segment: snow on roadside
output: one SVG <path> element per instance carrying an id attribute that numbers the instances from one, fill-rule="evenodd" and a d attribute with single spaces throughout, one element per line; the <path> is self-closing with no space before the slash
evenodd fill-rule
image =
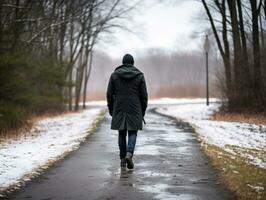
<path id="1" fill-rule="evenodd" d="M 163 105 L 167 104 L 168 105 L 185 104 L 198 103 L 202 103 L 206 102 L 206 99 L 198 98 L 192 98 L 194 99 L 188 98 L 161 98 L 157 99 L 149 99 L 148 104 L 151 105 Z M 100 100 L 102 101 L 90 101 L 86 102 L 86 105 L 91 106 L 96 106 L 94 105 L 103 106 L 107 106 L 107 103 L 108 102 Z M 219 100 L 215 98 L 210 98 L 210 102 L 215 102 Z"/>
<path id="2" fill-rule="evenodd" d="M 265 154 L 255 154 L 254 156 L 254 151 L 249 152 L 249 150 L 253 150 L 263 152 L 265 153 L 266 147 L 266 125 L 257 125 L 253 124 L 232 122 L 216 121 L 208 120 L 209 116 L 216 110 L 218 109 L 219 105 L 218 103 L 213 103 L 208 107 L 203 104 L 191 104 L 172 106 L 166 106 L 163 108 L 158 108 L 156 111 L 160 113 L 172 116 L 187 122 L 191 124 L 196 130 L 200 137 L 203 142 L 208 144 L 215 145 L 222 148 L 226 151 L 232 154 L 237 154 L 241 153 L 242 158 L 251 164 L 256 165 L 262 168 L 266 169 L 266 158 Z"/>
<path id="3" fill-rule="evenodd" d="M 44 118 L 37 122 L 26 137 L 22 137 L 16 140 L 9 141 L 5 143 L 0 143 L 0 192 L 11 186 L 18 185 L 22 182 L 29 179 L 29 177 L 41 168 L 48 164 L 48 163 L 56 160 L 67 153 L 77 148 L 81 142 L 85 140 L 86 136 L 90 134 L 94 127 L 96 122 L 101 119 L 100 118 L 103 108 L 93 108 L 77 113 L 72 113 L 50 118 Z"/>
<path id="4" fill-rule="evenodd" d="M 174 104 L 193 104 L 202 103 L 206 102 L 206 99 L 200 98 L 161 98 L 159 99 L 155 99 L 149 100 L 148 104 L 149 103 L 151 105 L 160 105 L 164 104 L 165 106 L 165 104 L 169 105 Z M 215 98 L 211 98 L 210 101 L 211 102 L 215 102 L 219 100 Z"/>

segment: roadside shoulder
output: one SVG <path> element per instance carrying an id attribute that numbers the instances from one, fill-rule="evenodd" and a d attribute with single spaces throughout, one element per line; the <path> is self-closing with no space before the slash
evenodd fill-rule
<path id="1" fill-rule="evenodd" d="M 35 123 L 35 124 L 27 135 L 5 143 L 1 143 L 0 150 L 0 163 L 4 163 L 0 167 L 0 197 L 16 189 L 17 189 L 30 179 L 37 176 L 49 167 L 59 160 L 64 158 L 69 153 L 79 148 L 80 144 L 86 140 L 87 136 L 96 131 L 100 123 L 104 116 L 106 109 L 100 108 L 92 108 L 81 112 L 62 115 L 50 118 L 44 118 Z"/>
<path id="2" fill-rule="evenodd" d="M 222 177 L 228 188 L 235 192 L 240 199 L 262 199 L 266 197 L 266 150 L 266 126 L 249 123 L 228 122 L 209 120 L 210 116 L 218 109 L 219 104 L 214 104 L 208 107 L 203 104 L 191 105 L 166 106 L 162 108 L 157 108 L 156 112 L 171 116 L 188 123 L 194 128 L 205 152 L 211 159 L 215 167 L 218 168 L 221 173 Z"/>

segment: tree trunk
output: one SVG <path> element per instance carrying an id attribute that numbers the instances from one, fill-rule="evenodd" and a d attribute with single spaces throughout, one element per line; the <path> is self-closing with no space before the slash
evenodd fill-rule
<path id="1" fill-rule="evenodd" d="M 89 56 L 89 64 L 90 65 L 86 66 L 84 76 L 84 80 L 83 95 L 83 109 L 87 108 L 86 107 L 86 103 L 87 89 L 87 80 L 88 66 L 90 69 L 91 65 L 91 59 L 92 61 L 91 55 L 91 53 Z"/>
<path id="2" fill-rule="evenodd" d="M 68 99 L 69 109 L 71 112 L 72 108 L 72 98 L 73 100 L 72 93 L 72 73 L 73 71 L 72 68 L 69 74 L 69 78 L 68 83 L 69 81 L 68 94 Z"/>
<path id="3" fill-rule="evenodd" d="M 68 83 L 69 84 L 68 89 L 68 97 L 69 109 L 71 112 L 72 108 L 72 103 L 73 99 L 72 92 L 72 79 L 73 71 L 73 67 L 71 66 L 73 62 L 73 58 L 74 52 L 73 54 L 74 48 L 74 38 L 73 40 L 74 34 L 74 27 L 73 23 L 71 23 L 70 32 L 70 42 L 69 40 L 70 46 L 70 57 L 69 64 L 68 68 L 70 68 L 69 74 L 69 78 Z"/>
<path id="4" fill-rule="evenodd" d="M 230 53 L 230 48 L 228 40 L 227 32 L 227 24 L 226 13 L 226 9 L 225 0 L 223 0 L 222 3 L 221 7 L 222 21 L 223 28 L 222 31 L 224 47 L 225 54 L 224 63 L 225 71 L 226 83 L 229 106 L 231 106 L 233 97 L 233 92 L 232 81 L 231 70 Z"/>
<path id="5" fill-rule="evenodd" d="M 223 60 L 225 69 L 226 87 L 226 91 L 228 99 L 229 106 L 231 106 L 233 99 L 233 89 L 231 71 L 230 54 L 230 50 L 227 34 L 226 14 L 225 0 L 223 0 L 221 6 L 219 2 L 220 1 L 215 1 L 216 5 L 217 5 L 221 12 L 223 24 L 223 31 L 222 33 L 223 35 L 224 49 L 225 47 L 224 51 L 220 40 L 218 34 L 216 27 L 215 27 L 213 18 L 207 5 L 205 0 L 201 0 L 203 4 L 211 24 L 212 29 L 218 46 L 218 48 Z"/>
<path id="6" fill-rule="evenodd" d="M 253 54 L 253 58 L 254 76 L 254 94 L 255 98 L 259 101 L 261 97 L 261 88 L 262 84 L 261 75 L 261 60 L 260 49 L 259 32 L 259 28 L 258 19 L 259 11 L 257 7 L 257 0 L 250 0 L 252 16 L 252 28 Z"/>
<path id="7" fill-rule="evenodd" d="M 242 84 L 243 84 L 242 79 L 243 74 L 242 70 L 241 55 L 242 49 L 240 39 L 240 35 L 238 23 L 237 12 L 236 5 L 236 1 L 234 0 L 227 0 L 231 21 L 232 33 L 233 41 L 234 61 L 234 67 L 233 65 L 234 73 L 234 80 L 235 98 L 240 99 L 240 100 L 237 105 L 241 106 L 242 102 Z"/>
<path id="8" fill-rule="evenodd" d="M 243 93 L 246 102 L 249 102 L 251 97 L 252 91 L 252 86 L 251 88 L 252 82 L 250 78 L 249 61 L 248 57 L 249 59 L 247 48 L 245 32 L 244 24 L 243 20 L 242 7 L 241 0 L 237 0 L 238 13 L 239 19 L 239 28 L 241 37 L 242 51 L 241 61 L 241 65 L 243 68 L 241 79 L 242 85 L 241 90 Z"/>
<path id="9" fill-rule="evenodd" d="M 214 23 L 214 21 L 209 9 L 205 0 L 202 0 L 202 2 L 203 4 L 207 14 L 210 21 L 213 32 L 217 43 L 218 48 L 223 58 L 224 58 L 225 55 L 224 52 L 223 48 L 221 44 L 221 41 L 220 41 L 218 33 Z"/>
<path id="10" fill-rule="evenodd" d="M 93 51 L 91 50 L 89 57 L 89 66 L 88 64 L 89 70 L 86 66 L 85 79 L 84 83 L 83 98 L 83 109 L 87 108 L 86 107 L 86 102 L 87 90 L 87 86 L 91 71 L 92 67 L 93 59 Z"/>
<path id="11" fill-rule="evenodd" d="M 237 0 L 238 13 L 239 19 L 239 25 L 241 37 L 242 46 L 244 61 L 247 65 L 248 62 L 248 58 L 247 47 L 246 40 L 245 31 L 243 18 L 242 9 L 241 0 Z"/>
<path id="12" fill-rule="evenodd" d="M 13 26 L 14 30 L 13 28 L 14 32 L 14 35 L 12 41 L 13 39 L 12 43 L 12 47 L 10 47 L 14 50 L 16 50 L 18 41 L 19 41 L 19 36 L 20 36 L 19 32 L 21 27 L 21 23 L 19 22 L 14 22 L 14 28 Z M 16 0 L 15 6 L 16 5 L 14 16 L 15 14 L 14 18 L 15 20 L 19 19 L 19 14 L 20 10 L 19 12 L 20 8 L 19 10 L 20 2 L 20 0 Z"/>
<path id="13" fill-rule="evenodd" d="M 262 13 L 260 13 L 259 16 L 260 27 L 261 35 L 261 44 L 264 49 L 265 46 L 264 31 L 263 26 L 262 17 Z"/>
<path id="14" fill-rule="evenodd" d="M 242 10 L 241 0 L 237 0 L 237 4 L 239 16 L 239 25 L 241 37 L 242 46 L 243 56 L 244 63 L 247 65 L 245 66 L 247 69 L 248 70 L 248 55 L 246 40 L 245 32 L 244 23 L 243 17 Z M 249 71 L 247 71 L 247 74 L 250 75 L 249 72 Z"/>
<path id="15" fill-rule="evenodd" d="M 75 111 L 79 110 L 80 93 L 81 91 L 83 75 L 82 71 L 83 71 L 82 67 L 83 63 L 83 51 L 81 51 L 80 58 L 79 57 L 79 62 L 76 73 L 75 88 Z M 82 46 L 81 48 L 83 48 Z"/>
<path id="16" fill-rule="evenodd" d="M 86 31 L 82 36 L 82 40 L 80 53 L 79 62 L 77 69 L 76 75 L 75 94 L 75 111 L 79 110 L 80 95 L 81 95 L 82 84 L 84 80 L 84 69 L 87 63 L 86 50 L 86 46 L 88 45 L 87 43 L 84 49 L 84 45 L 85 39 Z M 85 58 L 85 62 L 84 60 Z"/>

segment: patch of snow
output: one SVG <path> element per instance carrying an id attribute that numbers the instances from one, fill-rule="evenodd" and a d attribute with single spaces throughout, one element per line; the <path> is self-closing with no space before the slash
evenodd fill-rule
<path id="1" fill-rule="evenodd" d="M 262 186 L 254 186 L 250 184 L 246 184 L 251 188 L 253 189 L 257 192 L 261 192 L 264 191 L 264 187 Z"/>
<path id="2" fill-rule="evenodd" d="M 56 160 L 61 156 L 77 148 L 81 142 L 85 140 L 86 136 L 89 135 L 93 128 L 94 124 L 103 110 L 102 108 L 93 108 L 77 113 L 72 113 L 50 118 L 45 118 L 38 121 L 27 135 L 17 139 L 0 144 L 0 191 L 12 185 L 19 185 L 20 181 L 25 181 L 29 179 L 28 175 L 38 174 L 37 170 L 47 168 L 48 163 Z"/>
<path id="3" fill-rule="evenodd" d="M 154 185 L 143 185 L 139 188 L 142 190 L 146 192 L 153 193 L 156 195 L 152 198 L 154 199 L 165 200 L 187 200 L 200 199 L 199 195 L 182 193 L 178 194 L 174 194 L 170 192 L 169 193 L 169 189 L 174 188 L 173 186 L 170 186 L 166 184 L 156 184 Z"/>
<path id="4" fill-rule="evenodd" d="M 201 98 L 193 98 L 195 99 L 187 98 L 158 98 L 160 99 L 155 99 L 149 100 L 149 104 L 152 105 L 169 104 L 193 104 L 202 103 L 206 102 L 206 100 Z M 215 98 L 211 98 L 210 101 L 211 102 L 215 102 L 219 100 Z"/>
<path id="5" fill-rule="evenodd" d="M 107 101 L 101 100 L 97 100 L 99 101 L 88 101 L 87 100 L 86 105 L 91 106 L 107 106 Z"/>
<path id="6" fill-rule="evenodd" d="M 247 151 L 248 149 L 265 152 L 266 146 L 266 125 L 259 125 L 244 123 L 233 122 L 217 121 L 209 120 L 210 115 L 218 109 L 219 105 L 218 103 L 212 103 L 209 107 L 204 104 L 198 104 L 198 102 L 200 100 L 195 100 L 197 104 L 187 104 L 179 105 L 175 106 L 171 105 L 167 105 L 162 108 L 158 108 L 156 111 L 163 114 L 169 115 L 187 122 L 191 124 L 196 130 L 200 137 L 202 141 L 208 144 L 215 145 L 221 147 L 226 151 L 234 155 L 239 154 L 239 149 L 242 157 L 250 163 L 266 169 L 266 158 L 261 158 Z M 237 151 L 229 147 L 237 147 Z"/>
<path id="7" fill-rule="evenodd" d="M 193 98 L 195 99 L 187 98 L 161 98 L 157 99 L 153 99 L 148 101 L 148 104 L 151 105 L 170 104 L 168 105 L 175 104 L 181 104 L 202 103 L 206 102 L 206 100 L 201 98 Z M 99 100 L 97 101 L 88 101 L 87 100 L 86 105 L 91 106 L 96 106 L 94 105 L 103 106 L 107 106 L 107 102 L 103 100 Z M 212 99 L 211 97 L 210 102 L 214 102 L 219 101 L 219 99 L 213 98 Z"/>

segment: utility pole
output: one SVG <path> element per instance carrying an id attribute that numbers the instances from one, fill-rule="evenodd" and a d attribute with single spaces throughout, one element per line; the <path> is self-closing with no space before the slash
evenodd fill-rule
<path id="1" fill-rule="evenodd" d="M 206 105 L 209 106 L 209 71 L 208 54 L 210 49 L 210 45 L 208 37 L 208 35 L 206 35 L 205 42 L 204 41 L 204 46 L 206 61 Z"/>

